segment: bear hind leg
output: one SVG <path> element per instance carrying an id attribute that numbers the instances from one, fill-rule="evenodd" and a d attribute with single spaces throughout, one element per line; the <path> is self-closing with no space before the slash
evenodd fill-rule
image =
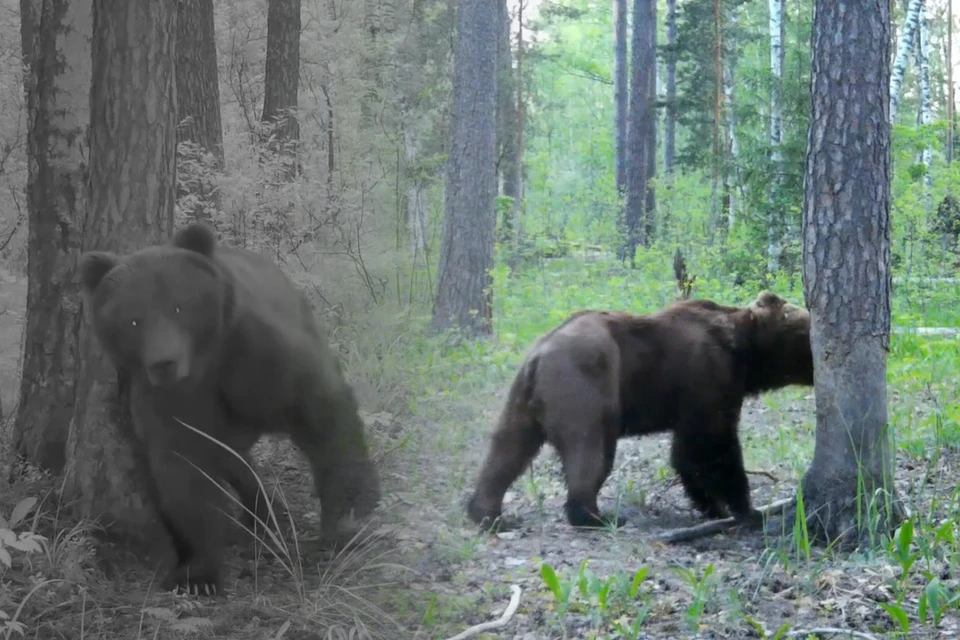
<path id="1" fill-rule="evenodd" d="M 471 520 L 485 529 L 505 530 L 517 526 L 518 522 L 505 520 L 502 515 L 502 503 L 506 491 L 526 469 L 539 452 L 546 440 L 543 428 L 535 419 L 526 414 L 527 410 L 510 406 L 492 437 L 490 447 L 481 469 L 474 491 L 467 504 L 467 513 Z"/>
<path id="2" fill-rule="evenodd" d="M 592 527 L 623 526 L 627 520 L 620 516 L 604 515 L 600 513 L 596 497 L 612 470 L 617 448 L 617 429 L 619 422 L 617 411 L 609 409 L 598 409 L 599 419 L 590 415 L 579 419 L 566 418 L 564 427 L 550 430 L 557 434 L 556 445 L 561 458 L 566 479 L 568 496 L 564 506 L 568 523 L 576 527 Z M 591 422 L 600 422 L 596 431 L 583 427 Z"/>

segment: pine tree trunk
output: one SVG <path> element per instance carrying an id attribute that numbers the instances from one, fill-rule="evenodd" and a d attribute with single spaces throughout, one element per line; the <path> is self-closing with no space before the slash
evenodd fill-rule
<path id="1" fill-rule="evenodd" d="M 832 0 L 816 0 L 813 28 L 812 108 L 806 165 L 804 204 L 804 289 L 811 316 L 811 342 L 814 359 L 817 424 L 813 461 L 802 482 L 804 509 L 814 539 L 862 538 L 878 510 L 881 528 L 897 525 L 899 505 L 884 500 L 893 490 L 894 461 L 890 443 L 886 401 L 886 361 L 889 344 L 891 306 L 890 241 L 890 123 L 888 110 L 890 85 L 890 15 L 887 3 L 837 3 Z"/>
<path id="2" fill-rule="evenodd" d="M 500 220 L 505 239 L 512 240 L 515 236 L 517 225 L 516 217 L 519 210 L 520 184 L 518 145 L 518 117 L 516 97 L 516 85 L 512 63 L 511 40 L 511 21 L 506 0 L 498 0 L 499 37 L 498 42 L 498 128 L 499 144 L 498 163 L 502 195 L 512 198 L 514 203 L 509 212 L 504 213 L 505 220 Z"/>
<path id="3" fill-rule="evenodd" d="M 615 183 L 617 191 L 621 196 L 625 193 L 627 182 L 627 133 L 628 101 L 627 28 L 627 0 L 614 0 L 614 88 L 615 110 Z"/>
<path id="4" fill-rule="evenodd" d="M 178 45 L 176 78 L 178 99 L 178 116 L 177 143 L 188 142 L 194 143 L 206 152 L 213 154 L 215 161 L 212 169 L 221 170 L 224 164 L 223 137 L 221 119 L 213 0 L 178 0 L 177 37 Z M 222 205 L 219 193 L 209 179 L 193 186 L 200 203 L 191 214 L 194 219 L 211 222 L 215 211 L 219 211 Z M 178 185 L 178 200 L 191 193 L 188 185 Z"/>
<path id="5" fill-rule="evenodd" d="M 649 146 L 652 137 L 655 141 L 655 89 L 656 84 L 655 27 L 655 0 L 635 0 L 634 7 L 632 47 L 632 66 L 627 137 L 628 141 L 627 158 L 628 166 L 624 248 L 621 252 L 621 258 L 628 258 L 633 265 L 637 245 L 647 245 L 652 211 L 646 211 L 649 202 L 648 181 L 653 174 L 653 167 L 649 167 L 652 156 Z"/>
<path id="6" fill-rule="evenodd" d="M 674 169 L 675 155 L 676 102 L 677 19 L 676 14 L 676 0 L 667 0 L 667 38 L 668 50 L 666 78 L 666 109 L 664 143 L 664 170 L 666 174 L 671 175 Z"/>
<path id="7" fill-rule="evenodd" d="M 88 154 L 86 130 L 89 122 L 90 38 L 92 31 L 92 6 L 90 0 L 30 0 L 22 2 L 21 30 L 24 58 L 28 65 L 24 80 L 28 115 L 28 287 L 20 400 L 14 426 L 13 441 L 16 452 L 42 468 L 58 473 L 64 469 L 68 432 L 74 409 L 78 340 L 81 312 L 76 270 L 86 212 L 86 161 Z"/>
<path id="8" fill-rule="evenodd" d="M 459 328 L 469 334 L 489 334 L 492 330 L 492 312 L 489 290 L 492 282 L 489 271 L 493 266 L 496 184 L 495 165 L 497 90 L 496 48 L 489 45 L 497 40 L 498 25 L 496 6 L 487 0 L 460 0 L 456 10 L 457 18 L 451 123 L 451 142 L 447 163 L 445 210 L 442 245 L 438 271 L 437 294 L 434 305 L 432 323 L 435 329 Z"/>
<path id="9" fill-rule="evenodd" d="M 301 0 L 268 0 L 267 45 L 264 76 L 264 96 L 261 122 L 270 123 L 282 120 L 283 124 L 276 129 L 277 141 L 273 151 L 291 155 L 295 159 L 300 132 L 298 116 L 295 112 L 298 106 L 300 55 Z M 299 172 L 298 162 L 294 159 L 290 162 L 289 178 Z"/>
<path id="10" fill-rule="evenodd" d="M 122 3 L 94 0 L 90 135 L 90 206 L 83 232 L 83 250 L 108 250 L 126 254 L 143 246 L 168 241 L 173 229 L 174 189 L 176 163 L 174 130 L 177 116 L 175 72 L 176 48 L 176 4 L 132 0 Z M 67 469 L 64 481 L 64 493 L 75 497 L 80 514 L 105 516 L 115 534 L 140 531 L 152 516 L 134 482 L 137 475 L 129 445 L 120 434 L 130 427 L 128 403 L 118 397 L 117 372 L 107 359 L 86 322 L 82 322 L 80 334 L 80 362 L 75 409 L 67 450 Z M 138 55 L 124 54 L 136 42 Z"/>

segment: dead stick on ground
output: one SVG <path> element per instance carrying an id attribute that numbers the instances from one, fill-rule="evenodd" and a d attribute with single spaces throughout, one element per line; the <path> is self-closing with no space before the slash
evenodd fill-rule
<path id="1" fill-rule="evenodd" d="M 669 543 L 688 542 L 699 538 L 711 536 L 737 527 L 742 525 L 733 517 L 720 520 L 713 520 L 693 526 L 669 530 L 654 537 L 657 542 Z M 758 510 L 766 517 L 780 514 L 795 503 L 795 497 L 772 502 Z"/>
<path id="2" fill-rule="evenodd" d="M 791 631 L 786 634 L 789 637 L 796 637 L 811 634 L 828 634 L 845 635 L 866 640 L 877 640 L 876 636 L 864 632 L 835 628 L 814 628 L 810 629 L 803 629 Z"/>
<path id="3" fill-rule="evenodd" d="M 746 470 L 746 474 L 763 476 L 775 483 L 779 482 L 779 478 L 771 472 L 762 470 L 751 471 L 753 470 Z"/>
<path id="4" fill-rule="evenodd" d="M 512 594 L 511 599 L 506 609 L 502 615 L 498 620 L 481 623 L 468 628 L 462 632 L 448 639 L 449 640 L 463 640 L 467 638 L 475 636 L 483 632 L 504 627 L 512 618 L 518 607 L 520 599 L 521 590 L 518 585 L 511 585 Z"/>

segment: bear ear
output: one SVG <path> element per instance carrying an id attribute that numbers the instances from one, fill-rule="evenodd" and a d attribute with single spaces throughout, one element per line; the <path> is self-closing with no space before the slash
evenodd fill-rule
<path id="1" fill-rule="evenodd" d="M 176 232 L 172 240 L 172 245 L 176 247 L 185 249 L 196 252 L 208 257 L 212 257 L 216 246 L 216 235 L 211 227 L 203 223 L 198 222 L 190 224 Z"/>
<path id="2" fill-rule="evenodd" d="M 765 291 L 759 294 L 752 306 L 759 308 L 776 308 L 784 306 L 786 304 L 786 300 L 773 293 Z"/>
<path id="3" fill-rule="evenodd" d="M 121 262 L 121 258 L 114 253 L 98 251 L 85 252 L 80 258 L 79 267 L 81 286 L 82 290 L 88 294 L 92 294 L 98 287 L 104 276 Z"/>

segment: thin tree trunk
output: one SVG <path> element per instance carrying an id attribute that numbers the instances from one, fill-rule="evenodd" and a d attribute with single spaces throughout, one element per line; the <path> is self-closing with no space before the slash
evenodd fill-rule
<path id="1" fill-rule="evenodd" d="M 492 311 L 490 295 L 495 219 L 496 178 L 495 172 L 497 89 L 496 48 L 489 45 L 496 42 L 498 27 L 496 7 L 487 0 L 461 0 L 457 5 L 457 33 L 455 53 L 451 126 L 451 145 L 448 157 L 444 224 L 432 325 L 435 329 L 442 330 L 456 327 L 469 334 L 489 334 L 492 330 Z"/>
<path id="2" fill-rule="evenodd" d="M 518 105 L 514 89 L 516 85 L 512 61 L 511 46 L 511 21 L 506 0 L 498 0 L 498 20 L 499 24 L 498 53 L 498 102 L 499 116 L 498 129 L 499 143 L 498 166 L 500 170 L 501 195 L 512 198 L 511 208 L 503 214 L 504 218 L 501 222 L 504 239 L 515 240 L 520 197 L 519 150 L 520 136 L 518 130 Z"/>
<path id="3" fill-rule="evenodd" d="M 774 174 L 771 187 L 768 227 L 767 269 L 769 274 L 775 274 L 779 270 L 785 221 L 783 207 L 780 201 L 784 171 L 781 146 L 783 141 L 782 122 L 782 83 L 784 56 L 784 44 L 785 29 L 783 0 L 769 0 L 770 66 L 771 70 L 770 113 L 769 139 L 771 151 L 771 163 Z"/>
<path id="4" fill-rule="evenodd" d="M 212 170 L 222 170 L 224 163 L 223 138 L 221 119 L 213 0 L 178 0 L 177 37 L 178 42 L 177 67 L 178 116 L 177 143 L 189 142 L 198 145 L 204 152 L 212 154 L 214 159 Z M 178 199 L 190 194 L 192 185 L 199 202 L 192 212 L 193 219 L 213 222 L 214 213 L 222 209 L 220 194 L 208 176 L 204 175 L 198 184 L 190 185 L 178 185 Z"/>
<path id="5" fill-rule="evenodd" d="M 736 131 L 736 117 L 734 108 L 735 94 L 735 73 L 738 56 L 734 53 L 730 55 L 724 68 L 724 89 L 727 161 L 726 160 L 725 186 L 729 199 L 727 214 L 727 225 L 728 231 L 732 230 L 736 222 L 740 183 L 739 168 L 739 146 Z M 731 21 L 733 26 L 736 26 L 739 16 L 739 6 L 733 10 Z"/>
<path id="6" fill-rule="evenodd" d="M 947 3 L 947 54 L 946 52 L 948 85 L 947 92 L 947 128 L 946 163 L 947 167 L 951 166 L 953 157 L 954 137 L 954 115 L 955 103 L 953 69 L 952 47 L 953 37 L 953 17 L 952 8 L 953 4 L 952 0 Z"/>
<path id="7" fill-rule="evenodd" d="M 919 28 L 920 14 L 923 0 L 910 0 L 898 40 L 898 48 L 891 72 L 890 101 L 890 113 L 891 123 L 895 123 L 897 117 L 902 84 L 909 55 L 914 49 L 914 42 Z"/>
<path id="8" fill-rule="evenodd" d="M 656 58 L 655 53 L 655 0 L 635 0 L 631 58 L 632 63 L 628 127 L 628 157 L 627 196 L 625 222 L 626 229 L 621 258 L 628 258 L 633 266 L 637 245 L 647 245 L 649 224 L 647 206 L 648 202 L 647 181 L 653 172 L 649 162 L 651 155 L 649 147 L 651 137 L 650 129 L 655 116 L 655 101 L 651 91 L 655 91 Z"/>
<path id="9" fill-rule="evenodd" d="M 722 126 L 723 82 L 723 60 L 722 56 L 723 38 L 721 4 L 721 0 L 714 0 L 714 34 L 715 38 L 713 55 L 714 69 L 713 117 L 712 128 L 713 144 L 711 186 L 711 207 L 709 225 L 709 235 L 711 242 L 718 227 L 720 208 L 720 189 L 722 154 L 720 139 Z"/>
<path id="10" fill-rule="evenodd" d="M 411 257 L 415 264 L 419 260 L 426 261 L 426 238 L 427 204 L 425 200 L 425 185 L 419 171 L 414 175 L 407 175 L 407 195 L 406 199 L 409 242 Z M 418 137 L 412 125 L 405 125 L 403 129 L 405 160 L 408 168 L 412 166 L 417 162 L 420 151 Z"/>
<path id="11" fill-rule="evenodd" d="M 145 245 L 167 241 L 173 230 L 174 188 L 176 161 L 174 132 L 177 118 L 177 98 L 174 63 L 176 56 L 176 4 L 138 1 L 120 3 L 93 0 L 92 77 L 90 88 L 90 212 L 84 224 L 82 249 L 129 253 Z M 117 375 L 86 322 L 81 323 L 79 368 L 75 410 L 68 445 L 64 492 L 74 497 L 81 515 L 102 515 L 116 533 L 140 533 L 152 514 L 131 481 L 137 475 L 130 449 L 117 430 L 130 429 L 129 406 L 118 394 Z M 135 42 L 138 56 L 127 54 Z"/>
<path id="12" fill-rule="evenodd" d="M 833 0 L 816 0 L 813 28 L 812 108 L 807 152 L 804 201 L 804 289 L 811 316 L 811 339 L 814 361 L 817 420 L 814 459 L 801 484 L 807 522 L 815 539 L 863 538 L 878 512 L 881 530 L 897 525 L 899 505 L 887 501 L 893 494 L 894 461 L 889 438 L 886 401 L 886 361 L 889 344 L 891 307 L 890 240 L 890 121 L 888 112 L 890 84 L 890 16 L 888 3 L 838 3 Z"/>
<path id="13" fill-rule="evenodd" d="M 625 192 L 627 181 L 627 121 L 628 99 L 627 30 L 627 0 L 614 0 L 614 88 L 615 110 L 615 185 L 618 193 L 622 197 Z"/>
<path id="14" fill-rule="evenodd" d="M 672 175 L 674 169 L 675 155 L 676 100 L 676 64 L 677 54 L 676 49 L 677 43 L 676 0 L 667 0 L 667 36 L 668 52 L 666 77 L 666 106 L 664 148 L 664 170 L 667 175 Z"/>
<path id="15" fill-rule="evenodd" d="M 918 27 L 915 52 L 920 88 L 920 111 L 919 115 L 920 125 L 927 126 L 932 122 L 932 96 L 929 59 L 929 23 L 926 11 L 922 3 L 921 5 L 917 23 Z M 932 197 L 932 175 L 931 171 L 932 151 L 928 145 L 921 153 L 921 161 L 924 167 L 924 208 L 929 213 L 933 210 Z"/>
<path id="16" fill-rule="evenodd" d="M 76 364 L 81 313 L 76 271 L 87 201 L 86 185 L 87 129 L 89 121 L 90 41 L 92 30 L 92 6 L 90 0 L 22 0 L 21 5 L 21 29 L 23 54 L 28 66 L 24 79 L 29 125 L 27 142 L 28 158 L 28 288 L 20 398 L 13 434 L 14 449 L 29 461 L 55 473 L 62 472 L 66 461 L 66 443 L 75 400 Z"/>
<path id="17" fill-rule="evenodd" d="M 516 150 L 515 173 L 516 194 L 513 201 L 513 215 L 516 228 L 515 235 L 519 239 L 523 233 L 521 214 L 523 210 L 523 200 L 525 188 L 523 166 L 525 143 L 525 115 L 523 73 L 524 54 L 523 27 L 525 0 L 519 0 L 517 7 L 518 14 L 516 90 Z"/>

